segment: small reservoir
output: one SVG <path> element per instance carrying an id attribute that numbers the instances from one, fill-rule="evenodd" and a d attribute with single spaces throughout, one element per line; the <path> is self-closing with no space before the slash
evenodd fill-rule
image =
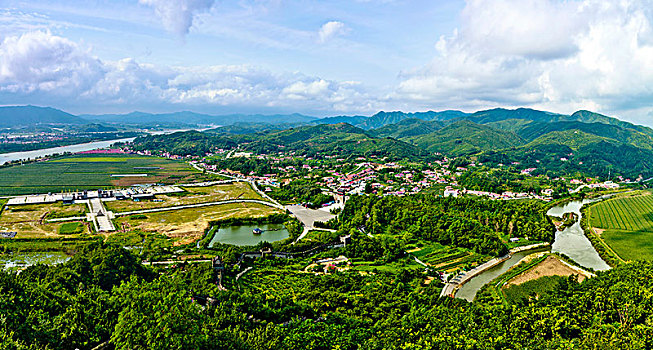
<path id="1" fill-rule="evenodd" d="M 291 236 L 283 224 L 259 224 L 257 225 L 251 225 L 233 226 L 217 228 L 212 228 L 212 230 L 217 230 L 208 246 L 212 247 L 217 243 L 228 244 L 240 246 L 253 246 L 263 241 L 272 242 L 282 240 Z M 254 234 L 253 229 L 260 228 L 263 232 L 259 234 Z"/>

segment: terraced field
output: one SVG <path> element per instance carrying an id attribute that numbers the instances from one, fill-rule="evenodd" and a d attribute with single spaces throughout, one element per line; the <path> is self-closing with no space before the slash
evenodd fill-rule
<path id="1" fill-rule="evenodd" d="M 169 183 L 192 180 L 196 177 L 202 177 L 200 173 L 184 162 L 154 157 L 127 155 L 76 155 L 42 162 L 32 163 L 20 166 L 14 166 L 0 169 L 0 195 L 15 195 L 103 188 L 118 186 L 129 186 L 134 184 L 157 183 Z M 114 176 L 117 175 L 133 175 L 142 174 L 146 176 Z"/>
<path id="2" fill-rule="evenodd" d="M 590 207 L 588 211 L 589 224 L 600 236 L 618 255 L 627 260 L 653 260 L 653 195 L 649 192 L 643 192 L 638 194 L 606 200 Z"/>
<path id="3" fill-rule="evenodd" d="M 467 249 L 445 246 L 435 243 L 424 243 L 417 247 L 407 251 L 422 261 L 439 271 L 452 271 L 461 268 L 469 268 L 489 259 L 489 258 L 473 252 Z"/>

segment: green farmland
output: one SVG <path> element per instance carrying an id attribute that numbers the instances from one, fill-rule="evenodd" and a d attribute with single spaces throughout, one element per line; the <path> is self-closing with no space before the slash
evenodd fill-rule
<path id="1" fill-rule="evenodd" d="M 0 169 L 0 195 L 15 195 L 101 188 L 129 186 L 135 184 L 160 183 L 174 183 L 178 181 L 192 180 L 203 175 L 193 169 L 185 162 L 154 157 L 127 155 L 79 155 L 23 165 L 8 167 Z M 142 174 L 147 176 L 112 176 L 112 175 Z"/>
<path id="2" fill-rule="evenodd" d="M 590 207 L 588 211 L 589 224 L 612 249 L 622 258 L 628 260 L 653 260 L 653 195 L 649 192 L 643 192 L 633 195 L 618 197 L 604 201 Z"/>

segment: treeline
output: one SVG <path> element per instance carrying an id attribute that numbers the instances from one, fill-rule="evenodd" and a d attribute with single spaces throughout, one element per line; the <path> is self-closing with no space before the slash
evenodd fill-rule
<path id="1" fill-rule="evenodd" d="M 633 179 L 637 178 L 640 174 L 645 178 L 653 176 L 653 151 L 626 144 L 606 141 L 600 141 L 584 145 L 575 150 L 565 145 L 551 143 L 499 151 L 488 151 L 478 155 L 478 161 L 488 166 L 495 167 L 499 164 L 508 164 L 518 161 L 523 168 L 538 168 L 531 173 L 535 175 L 546 175 L 552 178 L 566 176 L 572 176 L 599 177 L 606 180 L 610 174 L 611 179 L 619 175 Z"/>
<path id="2" fill-rule="evenodd" d="M 420 194 L 412 196 L 400 197 L 354 196 L 348 201 L 339 218 L 339 229 L 349 231 L 363 230 L 374 235 L 380 234 L 399 235 L 407 242 L 416 239 L 423 239 L 447 245 L 471 249 L 478 253 L 499 256 L 505 254 L 507 250 L 500 237 L 502 235 L 513 237 L 526 237 L 530 240 L 552 242 L 554 238 L 555 228 L 546 213 L 545 205 L 537 201 L 491 201 L 472 198 L 444 198 L 433 195 Z"/>
<path id="3" fill-rule="evenodd" d="M 333 196 L 322 193 L 322 189 L 313 181 L 305 179 L 297 179 L 287 184 L 283 184 L 278 188 L 272 188 L 272 192 L 269 193 L 271 197 L 279 201 L 290 203 L 292 202 L 305 204 L 311 208 L 318 208 L 327 203 L 334 201 Z"/>
<path id="4" fill-rule="evenodd" d="M 553 189 L 553 198 L 558 198 L 562 195 L 568 194 L 568 185 L 563 181 L 553 181 L 543 177 L 526 176 L 516 173 L 517 170 L 510 171 L 499 169 L 491 169 L 486 167 L 482 167 L 477 169 L 470 169 L 464 172 L 457 178 L 458 184 L 467 189 L 491 192 L 496 193 L 502 193 L 508 191 L 540 194 L 542 190 L 548 188 Z"/>
<path id="5" fill-rule="evenodd" d="M 185 156 L 190 155 L 197 156 L 201 156 L 219 149 L 230 149 L 237 146 L 238 142 L 229 136 L 216 134 L 211 134 L 194 131 L 188 131 L 186 132 L 178 132 L 166 135 L 151 135 L 139 137 L 135 139 L 132 146 L 135 150 L 140 151 L 148 150 L 155 152 L 168 152 L 175 155 Z"/>
<path id="6" fill-rule="evenodd" d="M 294 262 L 281 259 L 265 259 L 254 262 L 254 269 L 244 276 L 239 287 L 232 282 L 237 271 L 228 266 L 223 276 L 228 290 L 219 290 L 215 283 L 215 274 L 209 265 L 183 265 L 156 274 L 142 266 L 125 249 L 101 245 L 97 245 L 83 251 L 64 264 L 53 266 L 31 266 L 19 274 L 5 271 L 0 272 L 0 346 L 4 349 L 90 349 L 102 344 L 104 348 L 127 349 L 476 349 L 567 349 L 571 348 L 604 349 L 653 349 L 652 300 L 649 296 L 653 291 L 653 264 L 641 262 L 621 265 L 580 284 L 570 280 L 559 283 L 556 290 L 539 292 L 538 296 L 511 306 L 486 306 L 438 296 L 441 285 L 435 281 L 427 285 L 420 270 L 402 270 L 396 273 L 378 272 L 364 275 L 354 271 L 318 275 L 293 271 Z"/>

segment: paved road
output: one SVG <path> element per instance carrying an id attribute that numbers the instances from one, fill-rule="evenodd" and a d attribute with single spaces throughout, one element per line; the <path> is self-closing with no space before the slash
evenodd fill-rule
<path id="1" fill-rule="evenodd" d="M 320 221 L 325 222 L 335 217 L 336 216 L 324 210 L 318 210 L 306 208 L 300 205 L 289 205 L 284 208 L 289 210 L 295 217 L 303 223 L 305 227 L 314 228 L 315 221 Z"/>
<path id="2" fill-rule="evenodd" d="M 105 232 L 114 231 L 115 229 L 108 212 L 99 198 L 94 198 L 89 200 L 90 214 L 94 220 L 97 225 L 97 230 L 100 232 Z"/>

